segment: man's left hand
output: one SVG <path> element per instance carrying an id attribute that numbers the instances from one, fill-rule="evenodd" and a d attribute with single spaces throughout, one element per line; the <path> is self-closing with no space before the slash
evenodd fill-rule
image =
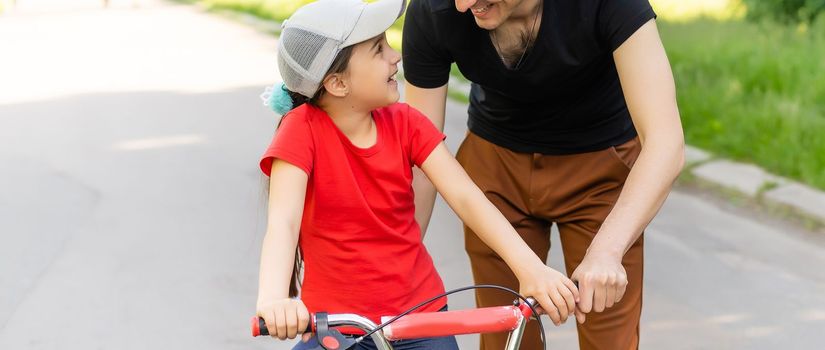
<path id="1" fill-rule="evenodd" d="M 621 256 L 597 252 L 589 252 L 573 273 L 571 279 L 578 282 L 580 300 L 576 309 L 576 317 L 579 323 L 583 323 L 585 319 L 585 314 L 592 311 L 601 312 L 611 307 L 622 299 L 626 290 L 627 282 L 627 274 L 621 263 Z"/>

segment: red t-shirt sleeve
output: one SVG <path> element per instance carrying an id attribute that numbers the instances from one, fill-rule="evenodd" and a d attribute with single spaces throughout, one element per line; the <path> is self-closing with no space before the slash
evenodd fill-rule
<path id="1" fill-rule="evenodd" d="M 438 130 L 429 118 L 424 115 L 413 107 L 407 106 L 408 110 L 408 118 L 410 139 L 409 140 L 410 158 L 415 165 L 419 167 L 424 163 L 431 153 L 446 137 L 443 133 Z"/>
<path id="2" fill-rule="evenodd" d="M 313 168 L 313 164 L 314 144 L 311 129 L 306 115 L 299 113 L 299 110 L 295 110 L 294 113 L 289 113 L 282 117 L 282 121 L 276 132 L 270 145 L 260 161 L 261 170 L 269 177 L 274 158 L 281 159 L 303 170 L 309 175 Z"/>

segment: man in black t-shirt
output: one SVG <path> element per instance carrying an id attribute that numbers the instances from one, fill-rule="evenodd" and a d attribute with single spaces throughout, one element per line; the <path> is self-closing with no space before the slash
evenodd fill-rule
<path id="1" fill-rule="evenodd" d="M 443 128 L 448 79 L 453 62 L 471 83 L 468 134 L 456 156 L 472 178 L 541 258 L 548 256 L 550 225 L 558 225 L 568 276 L 578 283 L 576 307 L 564 305 L 561 295 L 535 296 L 552 300 L 557 310 L 545 310 L 557 325 L 576 313 L 581 349 L 637 349 L 642 299 L 643 231 L 659 209 L 684 163 L 684 144 L 672 73 L 656 27 L 654 12 L 647 0 L 410 0 L 405 21 L 402 52 L 406 82 L 406 100 Z M 493 283 L 519 288 L 516 274 L 465 226 L 466 245 L 476 283 Z M 415 182 L 418 223 L 427 230 L 435 193 L 419 172 Z M 480 307 L 506 303 L 513 297 L 480 289 L 475 296 Z M 502 349 L 507 335 L 482 335 L 482 349 Z M 537 349 L 541 346 L 535 324 L 526 333 L 522 348 Z"/>

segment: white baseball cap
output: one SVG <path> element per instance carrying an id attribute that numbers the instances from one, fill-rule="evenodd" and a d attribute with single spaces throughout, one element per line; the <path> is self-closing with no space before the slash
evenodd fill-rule
<path id="1" fill-rule="evenodd" d="M 406 6 L 406 0 L 380 0 L 369 3 L 358 0 L 319 0 L 301 7 L 287 20 L 283 23 L 278 48 L 278 66 L 285 85 L 288 89 L 311 98 L 319 89 L 323 78 L 341 49 L 367 40 L 383 33 L 403 14 Z"/>

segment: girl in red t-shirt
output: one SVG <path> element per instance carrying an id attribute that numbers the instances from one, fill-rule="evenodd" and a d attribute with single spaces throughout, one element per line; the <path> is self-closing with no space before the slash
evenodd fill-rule
<path id="1" fill-rule="evenodd" d="M 284 115 L 276 133 L 259 166 L 270 177 L 268 223 L 262 249 L 257 314 L 265 320 L 269 333 L 281 339 L 294 338 L 309 323 L 309 312 L 358 313 L 377 322 L 381 316 L 397 314 L 445 290 L 423 243 L 421 230 L 415 219 L 412 166 L 420 168 L 459 217 L 508 264 L 520 281 L 520 294 L 534 297 L 557 325 L 574 312 L 579 293 L 574 283 L 563 274 L 545 265 L 529 248 L 506 219 L 479 190 L 443 144 L 444 135 L 420 112 L 398 101 L 399 93 L 395 78 L 400 55 L 388 45 L 384 32 L 403 12 L 405 0 L 381 0 L 367 4 L 359 0 L 321 0 L 302 7 L 284 24 L 278 48 L 278 64 L 284 83 L 264 93 L 265 103 Z M 457 349 L 453 337 L 415 341 L 411 347 L 434 349 Z M 296 300 L 299 266 L 302 259 L 304 268 L 301 298 Z M 419 311 L 436 311 L 446 308 L 443 298 Z M 307 338 L 295 348 L 310 348 Z"/>

